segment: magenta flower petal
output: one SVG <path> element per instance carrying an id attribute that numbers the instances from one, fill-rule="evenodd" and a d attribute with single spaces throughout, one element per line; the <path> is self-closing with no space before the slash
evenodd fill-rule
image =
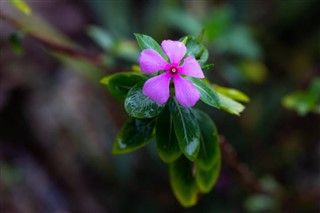
<path id="1" fill-rule="evenodd" d="M 178 102 L 182 105 L 186 107 L 190 107 L 194 106 L 199 99 L 200 98 L 200 94 L 198 90 L 190 81 L 185 79 L 178 75 L 174 75 L 174 79 L 175 95 Z"/>
<path id="2" fill-rule="evenodd" d="M 179 73 L 182 74 L 193 77 L 200 78 L 204 78 L 204 75 L 202 70 L 199 64 L 195 58 L 190 56 L 189 56 L 187 57 L 186 57 L 182 66 L 180 67 L 179 68 Z"/>
<path id="3" fill-rule="evenodd" d="M 143 50 L 140 55 L 138 60 L 141 68 L 141 71 L 148 74 L 152 74 L 160 70 L 165 70 L 171 67 L 165 59 L 163 59 L 159 53 L 154 50 L 150 49 L 145 49 L 147 50 Z"/>
<path id="4" fill-rule="evenodd" d="M 179 65 L 181 60 L 184 56 L 186 53 L 186 47 L 184 43 L 177 41 L 168 40 L 164 40 L 161 44 L 162 48 L 165 53 L 169 58 L 171 63 L 173 66 L 177 66 Z"/>
<path id="5" fill-rule="evenodd" d="M 160 104 L 164 104 L 168 100 L 170 95 L 169 88 L 170 81 L 171 77 L 171 74 L 168 72 L 166 72 L 152 78 L 151 78 L 145 82 L 142 92 L 143 92 L 143 94 L 147 96 L 154 101 Z"/>

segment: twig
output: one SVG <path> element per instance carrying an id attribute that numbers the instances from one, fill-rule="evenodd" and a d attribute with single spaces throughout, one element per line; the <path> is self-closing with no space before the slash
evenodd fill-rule
<path id="1" fill-rule="evenodd" d="M 28 31 L 26 33 L 31 37 L 36 40 L 43 44 L 43 45 L 51 50 L 74 58 L 79 59 L 85 60 L 93 64 L 99 65 L 103 65 L 103 56 L 85 52 L 78 49 L 77 49 L 63 45 L 51 41 L 32 32 Z M 15 19 L 9 16 L 2 11 L 0 11 L 0 18 L 7 22 L 18 29 L 23 30 L 24 26 Z"/>
<path id="2" fill-rule="evenodd" d="M 72 48 L 67 47 L 62 45 L 57 44 L 45 39 L 38 36 L 33 35 L 29 35 L 40 42 L 48 48 L 56 52 L 61 53 L 70 57 L 72 57 L 78 59 L 82 59 L 87 61 L 93 64 L 99 65 L 103 65 L 103 59 L 102 55 L 97 55 L 89 53 Z"/>
<path id="3" fill-rule="evenodd" d="M 223 160 L 223 164 L 224 162 L 238 177 L 247 187 L 249 190 L 254 192 L 263 194 L 272 195 L 272 193 L 263 188 L 260 183 L 256 176 L 249 170 L 248 166 L 238 160 L 234 148 L 228 143 L 227 142 L 223 136 L 221 137 L 220 138 L 220 142 Z"/>

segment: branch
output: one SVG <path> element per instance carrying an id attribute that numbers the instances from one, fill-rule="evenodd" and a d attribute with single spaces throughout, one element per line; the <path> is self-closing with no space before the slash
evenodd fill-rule
<path id="1" fill-rule="evenodd" d="M 30 31 L 25 31 L 25 26 L 24 26 L 15 19 L 9 16 L 2 11 L 0 11 L 0 18 L 18 29 L 23 31 L 31 37 L 36 40 L 43 44 L 46 47 L 51 50 L 68 56 L 74 58 L 81 60 L 85 60 L 93 64 L 99 65 L 103 65 L 103 56 L 85 52 L 75 48 L 64 45 L 59 44 L 56 42 L 51 41 Z"/>
<path id="2" fill-rule="evenodd" d="M 269 195 L 273 195 L 273 193 L 263 188 L 258 179 L 254 174 L 254 173 L 249 170 L 248 166 L 238 160 L 234 148 L 228 143 L 227 142 L 223 136 L 221 137 L 220 138 L 220 142 L 223 160 L 223 161 L 237 176 L 244 184 L 249 190 L 253 192 L 258 193 Z"/>

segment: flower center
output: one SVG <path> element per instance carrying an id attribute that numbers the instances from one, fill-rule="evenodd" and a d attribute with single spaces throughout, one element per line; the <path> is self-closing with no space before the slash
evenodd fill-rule
<path id="1" fill-rule="evenodd" d="M 172 73 L 170 74 L 173 74 L 177 73 L 178 69 L 175 67 L 171 67 L 169 71 Z"/>

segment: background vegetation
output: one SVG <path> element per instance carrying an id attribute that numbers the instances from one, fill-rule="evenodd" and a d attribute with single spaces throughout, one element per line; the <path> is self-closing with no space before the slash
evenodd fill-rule
<path id="1" fill-rule="evenodd" d="M 285 96 L 299 90 L 308 91 L 314 79 L 320 76 L 320 1 L 313 0 L 255 1 L 251 0 L 185 1 L 82 0 L 26 1 L 32 9 L 31 15 L 25 15 L 6 1 L 2 0 L 0 10 L 0 186 L 0 212 L 212 212 L 319 212 L 320 188 L 320 126 L 318 89 L 314 89 L 315 104 L 309 107 L 309 96 L 297 102 L 284 101 Z M 251 99 L 240 117 L 200 106 L 210 114 L 224 138 L 235 149 L 237 161 L 245 163 L 256 177 L 264 188 L 272 191 L 273 195 L 265 195 L 241 177 L 229 158 L 224 159 L 220 177 L 213 191 L 200 199 L 198 205 L 185 211 L 174 198 L 169 185 L 167 166 L 157 157 L 153 142 L 140 151 L 118 156 L 111 155 L 111 147 L 117 132 L 127 118 L 122 102 L 112 97 L 99 81 L 104 76 L 112 73 L 130 70 L 132 65 L 136 64 L 139 50 L 132 34 L 136 32 L 150 35 L 160 41 L 166 39 L 178 39 L 185 35 L 198 35 L 205 28 L 204 44 L 209 48 L 209 63 L 215 63 L 214 68 L 206 71 L 206 75 L 213 83 L 238 89 L 246 93 Z M 283 104 L 297 110 L 286 109 Z"/>

